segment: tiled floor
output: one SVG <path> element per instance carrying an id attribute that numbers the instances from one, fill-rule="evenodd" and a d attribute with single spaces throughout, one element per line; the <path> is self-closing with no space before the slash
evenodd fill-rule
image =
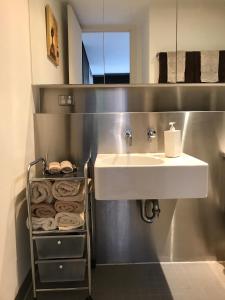
<path id="1" fill-rule="evenodd" d="M 93 300 L 143 300 L 147 299 L 158 300 L 211 300 L 225 300 L 225 265 L 215 262 L 210 262 L 204 263 L 173 263 L 153 264 L 126 265 L 114 266 L 98 266 L 93 273 Z M 38 300 L 83 300 L 87 297 L 85 293 L 79 293 L 66 292 L 62 293 L 56 292 L 54 293 L 39 293 Z M 26 300 L 32 300 L 31 293 Z"/>

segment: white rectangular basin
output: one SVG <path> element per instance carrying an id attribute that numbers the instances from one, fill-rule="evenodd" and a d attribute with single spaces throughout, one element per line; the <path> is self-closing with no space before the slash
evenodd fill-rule
<path id="1" fill-rule="evenodd" d="M 194 157 L 183 153 L 180 157 L 174 158 L 167 158 L 164 153 L 134 153 L 132 154 L 98 154 L 96 159 L 94 168 L 95 176 L 95 196 L 97 200 L 126 200 L 149 199 L 203 198 L 207 197 L 208 187 L 208 164 Z"/>

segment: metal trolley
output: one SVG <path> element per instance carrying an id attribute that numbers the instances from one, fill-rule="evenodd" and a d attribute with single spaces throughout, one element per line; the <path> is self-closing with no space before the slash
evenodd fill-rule
<path id="1" fill-rule="evenodd" d="M 33 289 L 33 296 L 36 300 L 38 292 L 59 291 L 76 291 L 87 290 L 89 295 L 86 299 L 92 300 L 91 293 L 92 289 L 91 284 L 91 233 L 90 229 L 91 225 L 91 203 L 89 195 L 91 187 L 91 180 L 88 175 L 88 167 L 89 161 L 86 162 L 80 175 L 78 171 L 78 173 L 69 177 L 59 176 L 47 176 L 43 174 L 40 176 L 31 176 L 31 168 L 41 163 L 44 171 L 46 167 L 46 160 L 43 158 L 39 158 L 29 164 L 27 172 L 27 186 L 26 193 L 28 213 L 28 217 L 30 244 L 31 265 Z M 78 229 L 64 231 L 56 230 L 49 231 L 39 230 L 33 230 L 32 225 L 31 202 L 31 186 L 32 182 L 43 181 L 47 180 L 55 181 L 58 180 L 77 180 L 84 181 L 84 186 L 85 218 L 85 222 L 84 226 Z M 82 259 L 78 253 L 83 245 L 84 252 Z M 77 278 L 71 280 L 70 276 L 74 274 L 78 270 Z M 67 275 L 62 280 L 57 277 L 58 272 L 60 277 L 62 273 Z M 58 252 L 56 256 L 51 256 L 51 250 Z M 47 273 L 47 277 L 53 275 L 54 278 L 45 280 L 46 279 L 46 271 Z M 63 245 L 64 252 L 60 254 L 60 248 L 61 250 Z M 39 277 L 42 275 L 44 276 L 44 281 Z M 47 245 L 44 248 L 44 253 L 43 250 L 43 245 Z M 84 278 L 81 279 L 83 273 Z M 50 249 L 50 256 L 48 252 Z"/>

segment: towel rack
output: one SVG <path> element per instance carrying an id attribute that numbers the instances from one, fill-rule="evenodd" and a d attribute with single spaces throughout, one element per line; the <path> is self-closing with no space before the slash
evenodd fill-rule
<path id="1" fill-rule="evenodd" d="M 31 169 L 42 162 L 42 170 L 46 170 L 46 160 L 42 157 L 28 164 L 27 173 L 27 183 L 26 194 L 28 214 L 30 249 L 33 293 L 33 298 L 37 299 L 37 292 L 63 291 L 75 291 L 88 290 L 88 295 L 87 299 L 91 300 L 92 287 L 91 280 L 91 237 L 92 213 L 91 204 L 92 180 L 89 176 L 89 166 L 90 160 L 87 160 L 81 172 L 70 176 L 65 176 L 57 177 L 53 175 L 47 175 L 43 174 L 39 176 L 35 176 L 31 175 Z M 32 225 L 31 200 L 31 183 L 44 180 L 49 180 L 53 181 L 60 180 L 80 180 L 84 181 L 85 223 L 83 227 L 76 229 L 61 231 L 59 229 L 46 231 L 42 230 L 33 230 Z M 37 251 L 43 251 L 43 246 L 47 245 L 50 252 L 45 260 L 42 252 L 42 257 Z M 57 257 L 61 249 L 66 249 L 65 256 L 63 252 Z M 85 248 L 83 252 L 78 258 L 76 253 L 80 253 Z M 76 247 L 76 243 L 80 243 L 78 249 L 72 247 Z M 44 255 L 46 255 L 46 248 L 44 248 Z M 54 250 L 56 244 L 58 248 Z"/>

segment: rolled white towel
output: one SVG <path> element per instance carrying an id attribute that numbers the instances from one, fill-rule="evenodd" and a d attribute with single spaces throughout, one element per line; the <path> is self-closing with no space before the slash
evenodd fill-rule
<path id="1" fill-rule="evenodd" d="M 41 181 L 33 182 L 31 185 L 31 202 L 35 204 L 38 204 L 43 202 L 50 203 L 51 203 L 53 199 L 52 194 L 52 185 L 50 181 L 46 180 L 47 181 Z"/>
<path id="2" fill-rule="evenodd" d="M 62 161 L 60 164 L 61 172 L 66 173 L 64 174 L 72 173 L 73 171 L 73 167 L 71 162 L 69 161 Z"/>
<path id="3" fill-rule="evenodd" d="M 75 201 L 79 202 L 83 201 L 83 196 L 81 193 L 83 186 L 82 182 L 80 181 L 65 181 L 61 180 L 59 181 L 55 181 L 52 187 L 52 193 L 55 199 L 63 201 Z"/>
<path id="4" fill-rule="evenodd" d="M 47 231 L 51 230 L 55 230 L 57 227 L 57 226 L 56 222 L 54 218 L 42 218 L 32 217 L 32 226 L 33 230 L 43 229 L 43 230 Z M 26 224 L 29 230 L 29 222 L 27 217 Z"/>
<path id="5" fill-rule="evenodd" d="M 81 214 L 75 213 L 63 212 L 59 212 L 61 213 L 57 213 L 55 217 L 55 221 L 57 225 L 60 230 L 69 230 L 78 228 L 84 225 L 84 215 L 82 212 Z"/>
<path id="6" fill-rule="evenodd" d="M 57 174 L 60 173 L 61 169 L 60 163 L 58 162 L 50 162 L 48 166 L 48 169 L 49 173 L 53 175 L 53 174 Z"/>

